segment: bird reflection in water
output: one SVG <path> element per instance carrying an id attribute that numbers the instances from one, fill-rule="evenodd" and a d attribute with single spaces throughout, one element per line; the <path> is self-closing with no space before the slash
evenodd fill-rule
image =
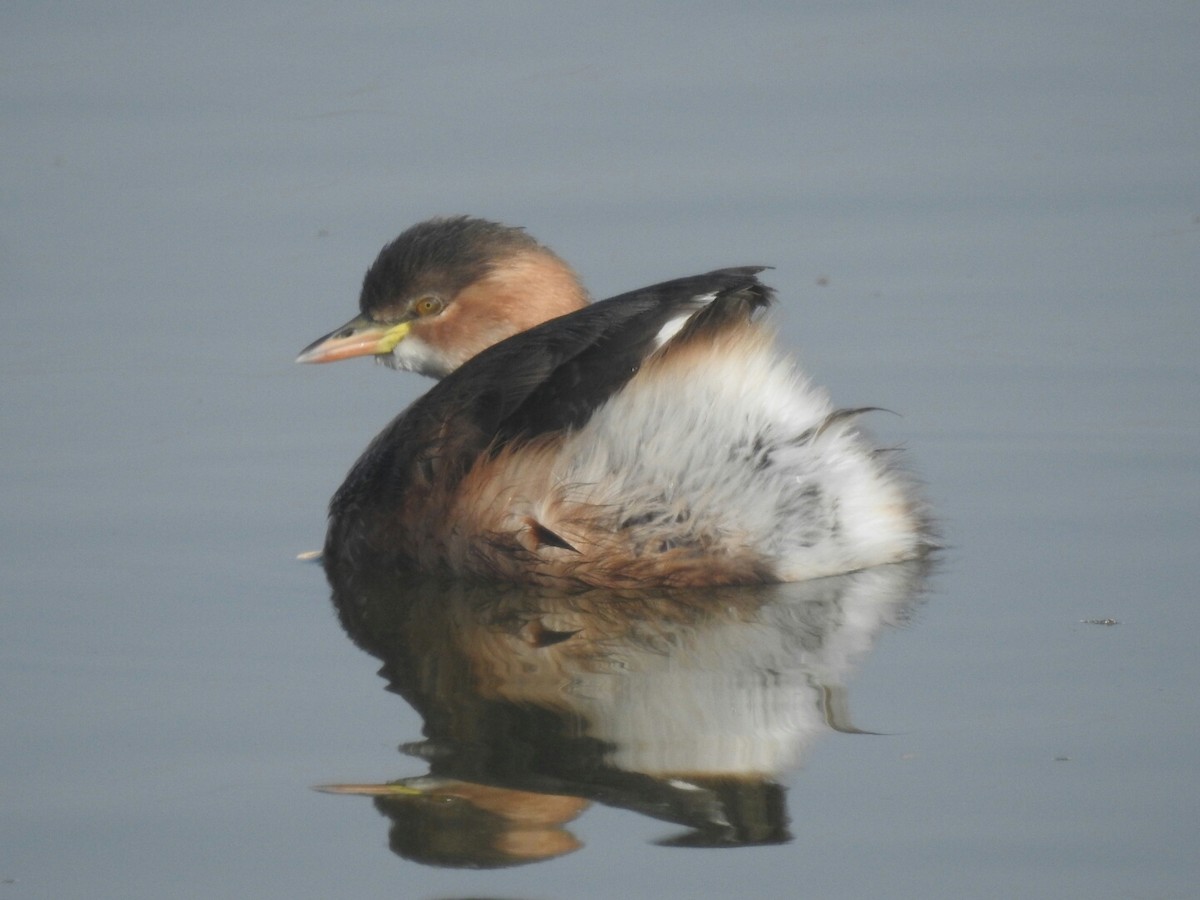
<path id="1" fill-rule="evenodd" d="M 481 867 L 513 865 L 553 858 L 580 847 L 567 825 L 592 802 L 635 811 L 685 828 L 660 844 L 703 847 L 775 844 L 791 839 L 781 777 L 799 766 L 810 743 L 828 731 L 854 732 L 844 702 L 845 680 L 873 645 L 881 628 L 903 621 L 921 593 L 928 563 L 915 560 L 802 583 L 636 593 L 593 591 L 570 595 L 526 586 L 485 585 L 378 570 L 339 571 L 332 594 L 342 623 L 356 644 L 382 661 L 381 675 L 424 719 L 424 740 L 401 748 L 429 765 L 428 775 L 382 784 L 331 784 L 322 790 L 373 796 L 377 809 L 391 820 L 390 844 L 396 853 L 432 865 Z"/>

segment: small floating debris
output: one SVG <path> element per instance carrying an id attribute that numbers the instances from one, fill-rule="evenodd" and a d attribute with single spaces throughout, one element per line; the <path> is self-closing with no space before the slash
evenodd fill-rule
<path id="1" fill-rule="evenodd" d="M 304 562 L 319 561 L 322 556 L 322 550 L 310 550 L 299 553 L 296 558 L 300 561 Z"/>
<path id="2" fill-rule="evenodd" d="M 1081 620 L 1081 623 L 1097 625 L 1111 626 L 1120 624 L 1119 621 L 1111 618 L 1101 618 L 1099 619 L 1089 619 Z"/>

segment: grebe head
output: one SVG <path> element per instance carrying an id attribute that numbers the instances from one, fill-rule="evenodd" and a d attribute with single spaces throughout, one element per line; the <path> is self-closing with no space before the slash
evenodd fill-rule
<path id="1" fill-rule="evenodd" d="M 557 256 L 519 228 L 466 216 L 434 219 L 413 226 L 384 247 L 364 278 L 360 301 L 361 314 L 304 349 L 296 362 L 321 363 L 370 354 L 390 367 L 441 378 L 484 349 L 514 334 L 587 305 L 587 294 L 573 270 Z"/>

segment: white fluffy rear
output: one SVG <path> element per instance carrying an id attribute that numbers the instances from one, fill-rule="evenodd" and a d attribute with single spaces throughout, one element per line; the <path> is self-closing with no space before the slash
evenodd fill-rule
<path id="1" fill-rule="evenodd" d="M 599 409 L 582 429 L 568 437 L 555 457 L 552 482 L 558 499 L 539 510 L 539 519 L 555 529 L 557 519 L 570 531 L 570 521 L 599 510 L 609 526 L 626 535 L 636 555 L 690 546 L 733 558 L 756 557 L 778 580 L 791 581 L 854 570 L 916 556 L 922 544 L 919 521 L 903 484 L 883 466 L 847 420 L 822 427 L 833 410 L 824 394 L 814 389 L 774 349 L 769 335 L 757 326 L 743 326 L 712 340 L 669 348 L 649 361 L 628 385 Z"/>

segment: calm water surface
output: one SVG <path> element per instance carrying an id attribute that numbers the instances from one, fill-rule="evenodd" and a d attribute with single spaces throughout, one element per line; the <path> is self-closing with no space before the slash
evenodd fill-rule
<path id="1" fill-rule="evenodd" d="M 7 6 L 0 14 L 0 291 L 5 319 L 0 341 L 0 898 L 151 897 L 1193 897 L 1200 800 L 1198 608 L 1200 509 L 1200 112 L 1195 100 L 1200 13 L 1193 3 L 1043 5 L 1037 10 L 783 4 L 583 7 L 452 5 Z M 360 276 L 382 243 L 415 220 L 460 211 L 523 224 L 574 263 L 597 296 L 721 265 L 772 264 L 780 339 L 841 405 L 890 408 L 870 423 L 884 443 L 904 446 L 938 516 L 946 547 L 930 571 L 895 568 L 784 588 L 679 598 L 577 600 L 418 583 L 330 585 L 295 554 L 320 545 L 325 502 L 367 440 L 426 385 L 366 364 L 295 368 L 296 351 L 353 312 Z"/>

